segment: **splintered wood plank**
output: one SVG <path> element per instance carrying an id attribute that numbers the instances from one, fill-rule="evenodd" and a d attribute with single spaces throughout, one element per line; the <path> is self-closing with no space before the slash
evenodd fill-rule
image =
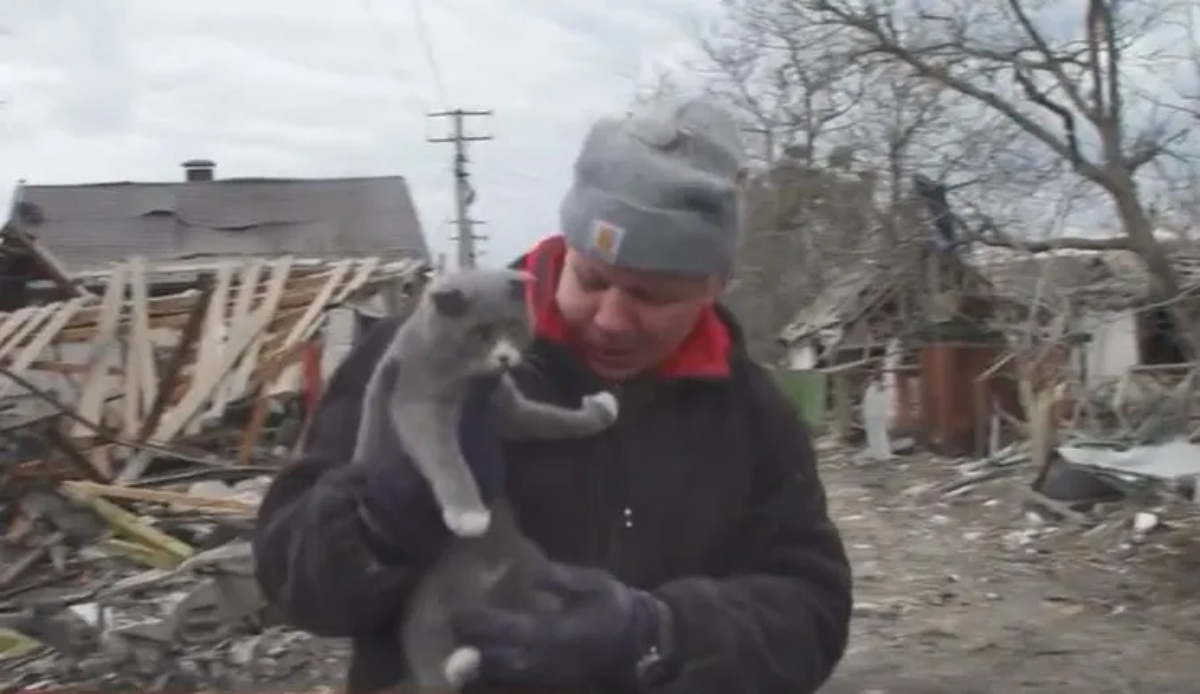
<path id="1" fill-rule="evenodd" d="M 122 430 L 125 437 L 131 439 L 135 438 L 141 426 L 142 390 L 140 385 L 141 367 L 136 363 L 141 354 L 135 348 L 129 332 L 123 330 L 120 342 L 124 367 L 122 382 L 123 391 L 121 400 Z M 126 323 L 131 322 L 132 307 L 129 298 L 133 293 L 132 285 L 134 275 L 132 266 L 126 262 L 127 292 L 122 295 L 123 311 L 126 317 Z M 118 325 L 118 331 L 123 326 Z"/>
<path id="2" fill-rule="evenodd" d="M 255 260 L 244 267 L 239 278 L 238 290 L 232 305 L 231 316 L 231 323 L 244 319 L 249 314 L 255 299 L 259 294 L 259 288 L 266 265 L 262 260 Z"/>
<path id="3" fill-rule="evenodd" d="M 200 292 L 194 288 L 166 295 L 152 297 L 147 300 L 147 312 L 152 323 L 165 317 L 179 315 L 190 315 L 191 308 Z M 82 309 L 66 327 L 72 332 L 64 339 L 78 341 L 90 338 L 100 315 L 101 305 L 95 304 Z M 125 277 L 123 281 L 127 282 L 128 268 L 126 262 L 115 266 L 110 278 L 119 273 Z M 129 328 L 127 319 L 125 328 Z"/>
<path id="4" fill-rule="evenodd" d="M 289 390 L 290 383 L 298 382 L 299 367 L 289 358 L 297 349 L 322 323 L 326 315 L 326 307 L 353 266 L 352 259 L 337 262 L 324 287 L 311 301 L 299 318 L 291 327 L 279 346 L 270 352 L 267 359 L 269 365 L 264 368 L 264 393 L 272 395 Z"/>
<path id="5" fill-rule="evenodd" d="M 211 373 L 222 355 L 227 331 L 227 319 L 228 297 L 235 267 L 231 262 L 218 266 L 216 274 L 217 279 L 207 308 L 199 353 L 196 360 L 196 371 L 207 374 Z M 204 418 L 198 417 L 191 420 L 185 430 L 186 434 L 196 434 L 199 430 Z M 214 397 L 206 416 L 221 412 Z"/>
<path id="6" fill-rule="evenodd" d="M 35 337 L 15 356 L 9 368 L 18 375 L 22 375 L 50 344 L 54 337 L 74 314 L 81 307 L 93 298 L 89 295 L 73 299 L 61 304 L 53 304 L 54 312 L 44 324 Z M 7 396 L 17 384 L 9 379 L 0 383 L 0 400 Z"/>
<path id="7" fill-rule="evenodd" d="M 33 306 L 23 308 L 11 313 L 5 314 L 3 323 L 0 323 L 0 353 L 4 350 L 11 338 L 24 324 L 29 318 L 36 314 L 39 307 Z"/>
<path id="8" fill-rule="evenodd" d="M 216 513 L 253 514 L 257 509 L 257 504 L 242 499 L 205 496 L 182 492 L 139 488 L 82 481 L 63 482 L 66 487 L 88 496 L 122 500 L 153 503 L 190 510 L 207 511 Z"/>
<path id="9" fill-rule="evenodd" d="M 34 236 L 26 232 L 18 230 L 13 230 L 6 235 L 13 242 L 29 251 L 34 259 L 55 283 L 64 295 L 72 298 L 89 296 L 89 292 L 73 279 L 64 264 L 56 257 Z"/>
<path id="10" fill-rule="evenodd" d="M 138 381 L 140 371 L 135 362 L 136 356 L 128 341 L 122 343 L 123 357 L 125 367 L 122 381 L 123 391 L 121 399 L 122 425 L 122 432 L 126 438 L 133 439 L 139 430 L 141 422 L 141 389 Z"/>
<path id="11" fill-rule="evenodd" d="M 54 303 L 42 306 L 35 307 L 32 312 L 14 332 L 6 343 L 0 349 L 0 363 L 7 361 L 12 353 L 21 345 L 55 313 L 62 304 Z"/>
<path id="12" fill-rule="evenodd" d="M 244 267 L 239 282 L 238 291 L 232 306 L 228 325 L 237 325 L 247 320 L 249 316 L 255 300 L 259 295 L 260 285 L 266 265 L 263 261 L 257 260 Z M 215 397 L 223 404 L 237 397 L 240 393 L 235 388 L 235 378 L 230 377 L 224 380 Z"/>
<path id="13" fill-rule="evenodd" d="M 182 431 L 190 419 L 195 416 L 214 391 L 220 384 L 221 376 L 227 373 L 253 340 L 261 334 L 271 320 L 271 311 L 269 305 L 258 309 L 250 319 L 238 326 L 233 327 L 225 351 L 215 369 L 215 375 L 199 374 L 194 377 L 186 394 L 171 412 L 164 417 L 153 439 L 164 443 L 170 441 Z"/>
<path id="14" fill-rule="evenodd" d="M 138 370 L 138 386 L 139 390 L 138 409 L 139 418 L 146 416 L 153 403 L 158 390 L 158 383 L 154 345 L 151 337 L 148 310 L 148 294 L 146 282 L 146 259 L 141 256 L 134 256 L 129 263 L 130 308 L 132 327 L 130 341 L 137 356 L 135 366 Z"/>
<path id="15" fill-rule="evenodd" d="M 182 329 L 187 322 L 199 293 L 191 288 L 175 294 L 148 298 L 147 311 L 151 328 Z M 290 276 L 285 293 L 278 301 L 278 308 L 307 307 L 326 284 L 334 270 L 317 274 L 312 274 L 296 279 L 294 275 Z M 80 311 L 61 334 L 58 342 L 65 343 L 88 342 L 95 338 L 97 331 L 96 323 L 99 312 L 99 306 L 90 306 Z M 404 274 L 393 276 L 394 272 L 377 269 L 359 288 L 348 293 L 343 288 L 329 303 L 341 303 L 357 292 L 368 291 L 387 282 L 402 279 Z M 125 316 L 119 325 L 117 335 L 126 336 L 133 332 L 132 316 Z M 252 303 L 255 299 L 260 303 L 267 299 L 267 291 L 259 286 L 254 295 L 248 298 Z"/>
<path id="16" fill-rule="evenodd" d="M 178 336 L 169 359 L 164 366 L 159 390 L 149 416 L 145 419 L 139 432 L 139 438 L 144 438 L 153 434 L 163 414 L 173 399 L 174 392 L 180 385 L 188 360 L 195 358 L 195 348 L 200 339 L 210 302 L 211 295 L 215 288 L 212 283 L 206 282 L 203 288 L 201 298 L 196 301 L 188 323 Z M 148 465 L 152 457 L 144 450 L 125 466 L 129 470 L 135 461 L 144 461 L 143 465 Z"/>
<path id="17" fill-rule="evenodd" d="M 169 415 L 164 418 L 155 435 L 156 440 L 166 442 L 177 436 L 227 378 L 233 375 L 235 364 L 249 362 L 252 368 L 256 357 L 255 345 L 261 341 L 262 336 L 274 317 L 277 302 L 282 294 L 291 270 L 292 257 L 287 256 L 274 263 L 267 298 L 240 324 L 229 326 L 228 340 L 219 360 L 211 371 L 196 371 L 193 375 L 186 393 Z"/>
<path id="18" fill-rule="evenodd" d="M 333 298 L 333 303 L 340 304 L 347 300 L 350 296 L 361 289 L 372 277 L 375 271 L 380 266 L 380 259 L 377 257 L 370 257 L 362 260 L 356 269 L 353 278 L 348 281 L 337 293 Z"/>
<path id="19" fill-rule="evenodd" d="M 230 392 L 236 397 L 243 394 L 259 365 L 259 355 L 266 337 L 264 333 L 255 336 L 237 365 L 229 383 Z M 269 308 L 273 318 L 287 285 L 292 268 L 293 258 L 289 256 L 280 259 L 273 265 L 267 291 L 258 307 L 261 311 Z"/>
<path id="20" fill-rule="evenodd" d="M 142 420 L 137 436 L 138 440 L 145 440 L 155 432 L 162 417 L 173 398 L 173 391 L 177 389 L 186 360 L 190 357 L 202 333 L 206 316 L 209 312 L 211 295 L 215 287 L 207 283 L 202 293 L 202 298 L 196 301 L 189 322 L 178 338 L 170 359 L 165 365 L 159 389 L 149 415 Z M 116 481 L 121 484 L 132 483 L 141 477 L 154 458 L 153 451 L 141 450 L 126 460 Z"/>
<path id="21" fill-rule="evenodd" d="M 117 265 L 113 270 L 100 306 L 94 352 L 90 360 L 77 405 L 77 412 L 83 420 L 99 424 L 102 420 L 102 411 L 107 393 L 110 366 L 113 360 L 117 339 L 116 331 L 123 307 L 126 283 L 126 268 Z M 70 436 L 75 437 L 89 436 L 92 432 L 80 423 L 74 422 Z"/>
<path id="22" fill-rule="evenodd" d="M 280 348 L 285 351 L 307 338 L 315 327 L 325 317 L 325 307 L 329 303 L 336 289 L 352 266 L 352 261 L 339 261 L 336 265 L 335 270 L 323 288 L 313 299 L 306 309 L 304 313 L 288 334 Z"/>

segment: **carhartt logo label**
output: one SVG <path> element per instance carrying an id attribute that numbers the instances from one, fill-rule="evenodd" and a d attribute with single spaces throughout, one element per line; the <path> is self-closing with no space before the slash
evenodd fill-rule
<path id="1" fill-rule="evenodd" d="M 621 228 L 602 220 L 598 220 L 593 223 L 592 236 L 592 246 L 594 251 L 603 259 L 610 262 L 616 259 L 624 232 Z"/>

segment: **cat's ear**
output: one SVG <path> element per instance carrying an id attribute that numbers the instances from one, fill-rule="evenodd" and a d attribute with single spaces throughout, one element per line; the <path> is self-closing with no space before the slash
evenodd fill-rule
<path id="1" fill-rule="evenodd" d="M 459 318 L 467 314 L 469 306 L 469 300 L 463 292 L 456 288 L 431 291 L 430 299 L 435 309 L 440 315 L 450 318 Z"/>

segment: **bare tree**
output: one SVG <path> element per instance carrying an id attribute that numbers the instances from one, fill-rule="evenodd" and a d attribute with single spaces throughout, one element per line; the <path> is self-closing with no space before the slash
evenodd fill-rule
<path id="1" fill-rule="evenodd" d="M 1166 227 L 1177 235 L 1190 240 L 1197 240 L 1200 227 L 1200 152 L 1190 151 L 1191 156 L 1176 162 L 1174 167 L 1158 167 L 1160 179 L 1171 184 L 1165 194 L 1164 206 L 1168 208 Z M 1186 63 L 1182 72 L 1184 79 L 1190 81 L 1190 87 L 1185 87 L 1183 93 L 1182 110 L 1193 128 L 1200 128 L 1200 8 L 1196 8 L 1183 18 L 1185 40 L 1181 43 L 1185 47 Z"/>
<path id="2" fill-rule="evenodd" d="M 1161 295 L 1174 296 L 1180 291 L 1179 280 L 1154 235 L 1155 221 L 1144 190 L 1153 186 L 1148 166 L 1189 143 L 1189 126 L 1159 107 L 1165 96 L 1140 94 L 1131 75 L 1138 67 L 1135 50 L 1154 31 L 1166 31 L 1174 5 L 1164 0 L 1151 0 L 1138 4 L 1113 0 L 1090 0 L 1083 17 L 1073 17 L 1067 3 L 1014 0 L 981 0 L 970 5 L 933 0 L 910 0 L 902 5 L 884 0 L 781 0 L 778 10 L 821 27 L 840 29 L 851 43 L 862 66 L 900 66 L 918 79 L 944 86 L 1001 116 L 1027 138 L 1057 158 L 1061 166 L 1104 195 L 1115 210 L 1123 235 L 1112 239 L 1059 238 L 1023 245 L 1032 250 L 1059 248 L 1128 249 L 1142 256 Z"/>
<path id="3" fill-rule="evenodd" d="M 956 187 L 968 186 L 972 180 L 958 175 L 965 144 L 972 142 L 971 138 L 965 137 L 952 118 L 958 106 L 945 89 L 937 85 L 916 82 L 893 70 L 880 70 L 870 76 L 864 98 L 856 108 L 854 124 L 846 135 L 855 151 L 856 165 L 877 172 L 876 201 L 880 208 L 879 230 L 886 245 L 897 245 L 907 234 L 900 226 L 910 195 L 910 180 L 919 173 L 941 180 L 952 179 Z"/>
<path id="4" fill-rule="evenodd" d="M 836 33 L 819 26 L 797 24 L 792 16 L 775 12 L 771 3 L 760 0 L 731 0 L 726 3 L 727 13 L 719 33 L 702 41 L 701 46 L 706 59 L 698 68 L 707 80 L 709 89 L 741 113 L 750 128 L 770 132 L 777 150 L 788 148 L 807 165 L 812 164 L 823 138 L 849 126 L 852 121 L 848 118 L 863 95 L 861 71 L 850 70 L 838 47 Z"/>
<path id="5" fill-rule="evenodd" d="M 726 0 L 727 22 L 721 35 L 705 44 L 714 85 L 755 127 L 772 132 L 777 139 L 800 143 L 810 166 L 825 151 L 850 152 L 881 175 L 883 220 L 888 220 L 906 197 L 905 184 L 913 172 L 929 173 L 951 187 L 957 200 L 975 209 L 980 240 L 1034 252 L 1058 249 L 1127 250 L 1137 254 L 1149 270 L 1156 299 L 1174 302 L 1183 289 L 1165 248 L 1155 240 L 1156 226 L 1196 203 L 1200 74 L 1189 3 L 1170 0 L 979 0 L 971 4 L 950 0 Z M 764 225 L 775 242 L 763 242 L 763 219 L 757 232 L 761 254 L 750 254 L 766 291 L 782 289 L 773 279 L 815 264 L 796 260 L 813 249 L 811 234 L 796 233 L 793 210 L 787 205 Z M 1118 236 L 1106 238 L 1083 234 L 1037 234 L 1041 220 L 1059 231 L 1077 218 L 1080 211 L 1093 227 L 1117 225 Z M 1176 317 L 1199 344 L 1200 334 L 1177 305 Z M 1177 82 L 1189 64 L 1193 66 L 1190 83 Z M 774 296 L 776 306 L 795 298 Z M 828 266 L 828 252 L 814 267 Z M 1109 209 L 1102 222 L 1095 211 Z"/>
<path id="6" fill-rule="evenodd" d="M 777 331 L 822 284 L 829 258 L 856 246 L 854 234 L 864 232 L 865 222 L 831 234 L 830 217 L 839 214 L 832 188 L 861 189 L 870 184 L 854 179 L 851 171 L 827 172 L 822 160 L 832 154 L 835 160 L 852 155 L 840 136 L 854 123 L 849 117 L 862 97 L 862 71 L 848 70 L 826 28 L 801 27 L 760 0 L 736 0 L 726 3 L 727 15 L 718 33 L 701 42 L 705 58 L 697 68 L 709 90 L 731 106 L 743 120 L 752 157 L 761 164 L 750 178 L 747 195 L 750 212 L 738 270 L 729 300 L 742 317 L 749 341 L 758 356 L 771 359 L 777 347 Z M 838 181 L 839 177 L 851 179 L 846 186 Z"/>
<path id="7" fill-rule="evenodd" d="M 677 80 L 677 76 L 667 69 L 658 69 L 648 78 L 638 85 L 633 98 L 633 106 L 642 105 L 677 94 L 680 90 Z"/>

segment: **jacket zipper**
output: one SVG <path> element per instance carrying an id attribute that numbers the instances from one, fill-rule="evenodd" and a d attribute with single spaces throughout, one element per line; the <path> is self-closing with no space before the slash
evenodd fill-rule
<path id="1" fill-rule="evenodd" d="M 635 521 L 629 490 L 629 462 L 626 455 L 627 447 L 625 426 L 618 425 L 613 432 L 612 451 L 605 473 L 605 526 L 607 534 L 607 564 L 617 574 L 626 578 L 634 577 L 627 550 L 626 536 L 633 531 Z M 618 388 L 613 390 L 618 397 L 622 417 L 629 417 L 629 411 L 640 406 L 637 389 Z"/>

